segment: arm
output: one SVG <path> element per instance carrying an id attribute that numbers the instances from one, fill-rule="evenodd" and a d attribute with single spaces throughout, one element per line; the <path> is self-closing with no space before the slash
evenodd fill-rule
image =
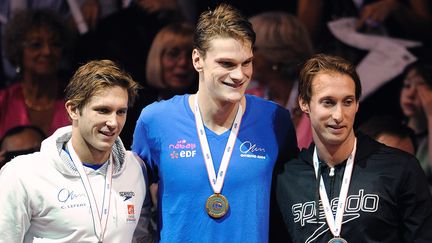
<path id="1" fill-rule="evenodd" d="M 401 179 L 400 187 L 397 191 L 397 199 L 398 201 L 397 210 L 400 214 L 401 218 L 400 222 L 400 231 L 403 238 L 403 242 L 432 242 L 432 231 L 430 230 L 432 227 L 432 199 L 425 176 L 417 160 L 413 157 L 406 163 Z"/>
<path id="2" fill-rule="evenodd" d="M 408 7 L 397 0 L 381 0 L 364 6 L 360 14 L 357 24 L 357 28 L 361 28 L 366 23 L 374 23 L 378 24 L 386 20 L 390 16 L 394 17 L 394 18 L 402 29 L 414 35 L 420 31 L 426 31 L 425 34 L 429 34 L 432 22 L 432 14 L 428 10 L 430 6 L 429 5 L 428 0 L 411 0 Z"/>
<path id="3" fill-rule="evenodd" d="M 432 170 L 432 89 L 430 88 L 426 85 L 421 85 L 417 87 L 417 92 L 420 98 L 422 105 L 424 111 L 427 119 L 428 137 L 428 159 L 429 169 Z"/>
<path id="4" fill-rule="evenodd" d="M 158 242 L 157 237 L 156 229 L 152 226 L 151 222 L 152 212 L 152 193 L 151 184 L 149 188 L 149 186 L 146 167 L 142 161 L 138 159 L 142 163 L 143 169 L 142 169 L 144 177 L 146 190 L 146 194 L 141 211 L 139 221 L 135 230 L 133 239 L 133 243 L 154 243 Z"/>
<path id="5" fill-rule="evenodd" d="M 13 168 L 9 162 L 7 165 L 3 166 L 0 172 L 0 195 L 0 203 L 1 207 L 0 214 L 0 243 L 19 242 L 23 242 L 24 236 L 30 226 L 31 214 L 28 199 L 29 199 L 24 186 L 18 176 L 19 172 Z"/>

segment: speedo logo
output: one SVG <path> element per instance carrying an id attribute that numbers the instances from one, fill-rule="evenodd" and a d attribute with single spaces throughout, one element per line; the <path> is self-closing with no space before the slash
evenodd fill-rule
<path id="1" fill-rule="evenodd" d="M 326 222 L 324 210 L 320 200 L 319 209 L 318 222 L 316 220 L 316 206 L 314 201 L 309 201 L 309 202 L 294 204 L 292 207 L 292 211 L 294 218 L 294 223 L 299 223 L 303 227 L 307 223 L 314 224 L 318 224 L 319 226 L 313 233 L 313 234 L 309 236 L 305 242 L 307 243 L 314 242 L 318 237 L 324 233 L 329 230 L 328 226 Z M 375 194 L 364 194 L 364 189 L 360 189 L 358 194 L 348 196 L 345 206 L 345 210 L 343 216 L 342 224 L 355 220 L 360 217 L 362 212 L 371 213 L 377 211 L 379 206 L 379 196 Z M 339 198 L 335 198 L 330 201 L 330 206 L 334 216 L 336 211 Z"/>
<path id="2" fill-rule="evenodd" d="M 348 196 L 345 206 L 344 216 L 350 214 L 358 216 L 360 215 L 360 212 L 375 212 L 378 210 L 379 200 L 379 196 L 375 194 L 364 194 L 364 189 L 361 189 L 357 195 L 352 195 Z M 292 207 L 293 216 L 296 223 L 300 222 L 301 226 L 303 226 L 307 223 L 316 223 L 316 208 L 315 201 L 309 201 L 309 202 L 294 204 Z M 334 214 L 336 211 L 339 198 L 337 197 L 331 200 L 330 205 Z M 325 214 L 320 200 L 319 215 L 319 219 L 325 220 Z"/>
<path id="3" fill-rule="evenodd" d="M 128 191 L 130 192 L 119 192 L 119 195 L 124 198 L 124 201 L 126 201 L 130 199 L 134 196 L 135 196 L 135 193 L 132 191 Z"/>

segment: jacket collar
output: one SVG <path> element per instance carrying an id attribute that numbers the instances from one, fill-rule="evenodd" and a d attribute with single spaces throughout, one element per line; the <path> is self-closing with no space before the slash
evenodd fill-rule
<path id="1" fill-rule="evenodd" d="M 360 132 L 356 132 L 357 142 L 357 149 L 354 161 L 357 163 L 364 163 L 365 159 L 371 154 L 378 150 L 382 145 L 373 139 L 366 135 Z M 299 158 L 304 161 L 308 164 L 312 166 L 313 166 L 313 154 L 315 145 L 316 144 L 312 143 L 311 144 L 306 150 L 306 148 L 302 149 L 302 150 L 299 155 Z"/>

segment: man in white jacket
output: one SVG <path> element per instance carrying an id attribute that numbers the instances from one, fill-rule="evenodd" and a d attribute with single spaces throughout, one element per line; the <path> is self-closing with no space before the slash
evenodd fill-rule
<path id="1" fill-rule="evenodd" d="M 51 136 L 43 141 L 40 152 L 17 157 L 5 165 L 0 172 L 0 243 L 9 242 L 123 242 L 150 241 L 151 235 L 147 230 L 150 214 L 148 206 L 146 169 L 142 161 L 136 156 L 124 148 L 119 136 L 125 122 L 128 108 L 132 105 L 137 93 L 138 85 L 129 75 L 122 71 L 111 61 L 104 60 L 100 61 L 92 61 L 80 67 L 72 78 L 66 89 L 66 108 L 72 121 L 72 126 L 60 128 Z"/>

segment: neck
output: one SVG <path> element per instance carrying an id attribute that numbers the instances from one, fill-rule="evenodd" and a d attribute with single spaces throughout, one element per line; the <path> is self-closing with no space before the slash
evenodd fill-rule
<path id="1" fill-rule="evenodd" d="M 96 165 L 105 163 L 109 158 L 111 151 L 112 150 L 106 151 L 101 151 L 97 150 L 94 148 L 90 148 L 88 144 L 84 141 L 76 136 L 72 136 L 72 140 L 71 138 L 73 148 L 74 148 L 75 152 L 80 160 L 85 163 L 88 164 Z"/>
<path id="2" fill-rule="evenodd" d="M 34 98 L 39 98 L 43 97 L 56 98 L 57 94 L 58 82 L 59 82 L 57 78 L 53 76 L 43 76 L 45 77 L 37 76 L 32 76 L 28 74 L 24 74 L 22 81 L 21 79 L 21 84 L 23 91 L 26 95 L 31 96 Z"/>
<path id="3" fill-rule="evenodd" d="M 323 160 L 331 167 L 333 167 L 345 161 L 350 155 L 351 154 L 354 147 L 355 137 L 354 132 L 352 131 L 348 138 L 342 143 L 340 144 L 334 145 L 326 144 L 322 143 L 319 139 L 315 139 L 315 133 L 314 135 L 314 139 L 317 150 L 318 156 L 321 160 Z"/>
<path id="4" fill-rule="evenodd" d="M 236 103 L 226 102 L 222 103 L 213 101 L 204 97 L 200 97 L 198 93 L 190 96 L 189 101 L 192 111 L 195 104 L 195 95 L 198 95 L 198 103 L 200 110 L 203 122 L 205 126 L 217 134 L 220 134 L 230 129 L 237 113 L 240 103 Z M 243 113 L 245 109 L 245 97 L 243 97 L 241 101 L 243 109 Z"/>

